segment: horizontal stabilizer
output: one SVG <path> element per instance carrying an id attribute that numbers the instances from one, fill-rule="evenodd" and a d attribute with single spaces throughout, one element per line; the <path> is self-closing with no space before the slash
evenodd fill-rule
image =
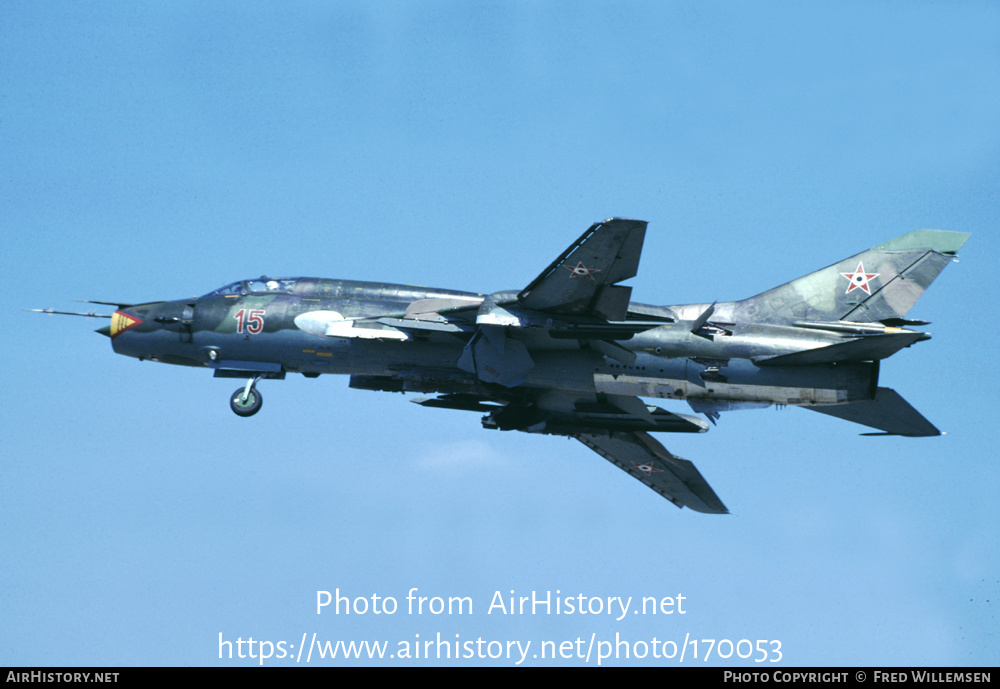
<path id="1" fill-rule="evenodd" d="M 704 513 L 725 514 L 729 512 L 694 465 L 689 461 L 673 455 L 656 440 L 646 433 L 615 433 L 604 435 L 582 433 L 572 436 L 679 507 L 685 507 Z"/>
<path id="2" fill-rule="evenodd" d="M 931 337 L 923 332 L 908 331 L 899 333 L 866 336 L 828 346 L 762 359 L 755 359 L 754 363 L 760 366 L 786 366 L 881 360 L 914 343 Z"/>
<path id="3" fill-rule="evenodd" d="M 804 408 L 884 431 L 888 435 L 897 435 L 911 437 L 924 437 L 941 435 L 940 431 L 891 388 L 878 388 L 874 399 L 838 405 L 830 405 L 808 406 Z"/>

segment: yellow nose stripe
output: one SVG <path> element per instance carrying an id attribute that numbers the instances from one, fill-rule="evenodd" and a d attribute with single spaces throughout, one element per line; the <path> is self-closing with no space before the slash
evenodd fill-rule
<path id="1" fill-rule="evenodd" d="M 122 333 L 142 323 L 140 319 L 117 310 L 113 315 L 111 320 L 110 335 L 113 338 Z"/>

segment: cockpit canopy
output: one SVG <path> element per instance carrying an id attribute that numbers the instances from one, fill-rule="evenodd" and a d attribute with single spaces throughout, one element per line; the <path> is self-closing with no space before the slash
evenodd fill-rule
<path id="1" fill-rule="evenodd" d="M 264 275 L 259 278 L 237 281 L 202 296 L 204 297 L 215 296 L 244 295 L 266 293 L 272 294 L 279 293 L 291 294 L 300 278 L 271 278 Z"/>
<path id="2" fill-rule="evenodd" d="M 322 299 L 379 300 L 386 302 L 397 302 L 405 307 L 412 302 L 429 298 L 446 299 L 456 298 L 475 301 L 481 300 L 482 295 L 448 290 L 432 290 L 416 286 L 309 277 L 279 278 L 262 276 L 258 278 L 236 281 L 206 294 L 200 298 L 217 297 L 241 297 L 249 295 L 289 295 Z"/>

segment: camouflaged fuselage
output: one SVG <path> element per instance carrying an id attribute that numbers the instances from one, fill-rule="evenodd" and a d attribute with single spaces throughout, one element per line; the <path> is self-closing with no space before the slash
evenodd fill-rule
<path id="1" fill-rule="evenodd" d="M 754 358 L 795 352 L 836 343 L 842 334 L 782 325 L 731 323 L 695 334 L 686 325 L 686 316 L 704 311 L 707 304 L 670 307 L 631 304 L 632 319 L 658 319 L 662 323 L 617 343 L 635 356 L 634 361 L 620 362 L 572 339 L 553 337 L 550 329 L 560 320 L 518 306 L 507 292 L 492 300 L 480 294 L 392 284 L 309 278 L 281 279 L 290 289 L 217 291 L 196 299 L 149 303 L 118 310 L 112 323 L 112 341 L 115 352 L 152 361 L 216 369 L 218 375 L 270 375 L 296 372 L 311 376 L 327 373 L 368 377 L 357 386 L 422 392 L 483 393 L 490 388 L 473 372 L 462 370 L 457 364 L 484 309 L 498 310 L 521 325 L 504 329 L 528 351 L 532 364 L 519 387 L 526 389 L 570 391 L 725 403 L 727 409 L 738 403 L 835 404 L 872 397 L 878 367 L 869 362 L 811 369 L 754 365 Z M 403 332 L 380 321 L 404 318 L 415 303 L 467 303 L 469 308 L 448 312 L 449 327 L 464 326 L 464 330 Z M 735 305 L 715 304 L 716 313 L 737 312 Z"/>
<path id="2" fill-rule="evenodd" d="M 399 345 L 400 341 L 362 340 L 329 336 L 298 326 L 295 320 L 312 313 L 337 313 L 345 322 L 366 321 L 371 331 L 389 330 L 376 323 L 381 317 L 402 317 L 412 302 L 425 299 L 479 298 L 474 294 L 390 284 L 307 278 L 297 278 L 289 290 L 214 292 L 195 299 L 148 303 L 121 309 L 117 313 L 138 321 L 111 332 L 114 350 L 118 353 L 139 358 L 184 365 L 217 368 L 231 361 L 277 365 L 289 372 L 316 373 L 365 373 L 382 371 L 400 357 L 385 348 L 387 344 Z M 456 340 L 455 346 L 460 353 L 463 344 Z"/>
<path id="3" fill-rule="evenodd" d="M 877 386 L 880 362 L 901 349 L 928 338 L 906 314 L 969 237 L 964 233 L 919 229 L 745 300 L 672 306 L 652 306 L 631 301 L 631 288 L 620 283 L 636 275 L 646 229 L 645 221 L 615 218 L 595 223 L 522 290 L 484 294 L 401 285 L 312 278 L 262 278 L 238 281 L 195 299 L 118 306 L 106 329 L 116 352 L 141 359 L 213 369 L 216 376 L 244 379 L 230 398 L 231 410 L 244 418 L 256 414 L 263 404 L 257 382 L 288 375 L 349 374 L 351 387 L 372 390 L 435 393 L 436 397 L 411 400 L 424 406 L 481 412 L 484 428 L 564 435 L 574 438 L 677 505 L 708 513 L 726 513 L 726 508 L 693 464 L 668 452 L 649 432 L 703 432 L 710 427 L 704 418 L 661 409 L 641 398 L 682 400 L 714 424 L 721 412 L 779 404 L 800 406 L 894 435 L 933 436 L 941 432 L 893 390 Z"/>

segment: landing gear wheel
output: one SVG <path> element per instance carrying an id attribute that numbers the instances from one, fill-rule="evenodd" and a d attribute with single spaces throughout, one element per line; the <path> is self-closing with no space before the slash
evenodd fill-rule
<path id="1" fill-rule="evenodd" d="M 248 417 L 253 415 L 258 412 L 262 404 L 262 397 L 260 392 L 254 387 L 247 392 L 245 388 L 241 387 L 234 392 L 230 400 L 231 410 L 238 415 L 244 417 Z M 243 398 L 246 393 L 246 399 Z"/>

